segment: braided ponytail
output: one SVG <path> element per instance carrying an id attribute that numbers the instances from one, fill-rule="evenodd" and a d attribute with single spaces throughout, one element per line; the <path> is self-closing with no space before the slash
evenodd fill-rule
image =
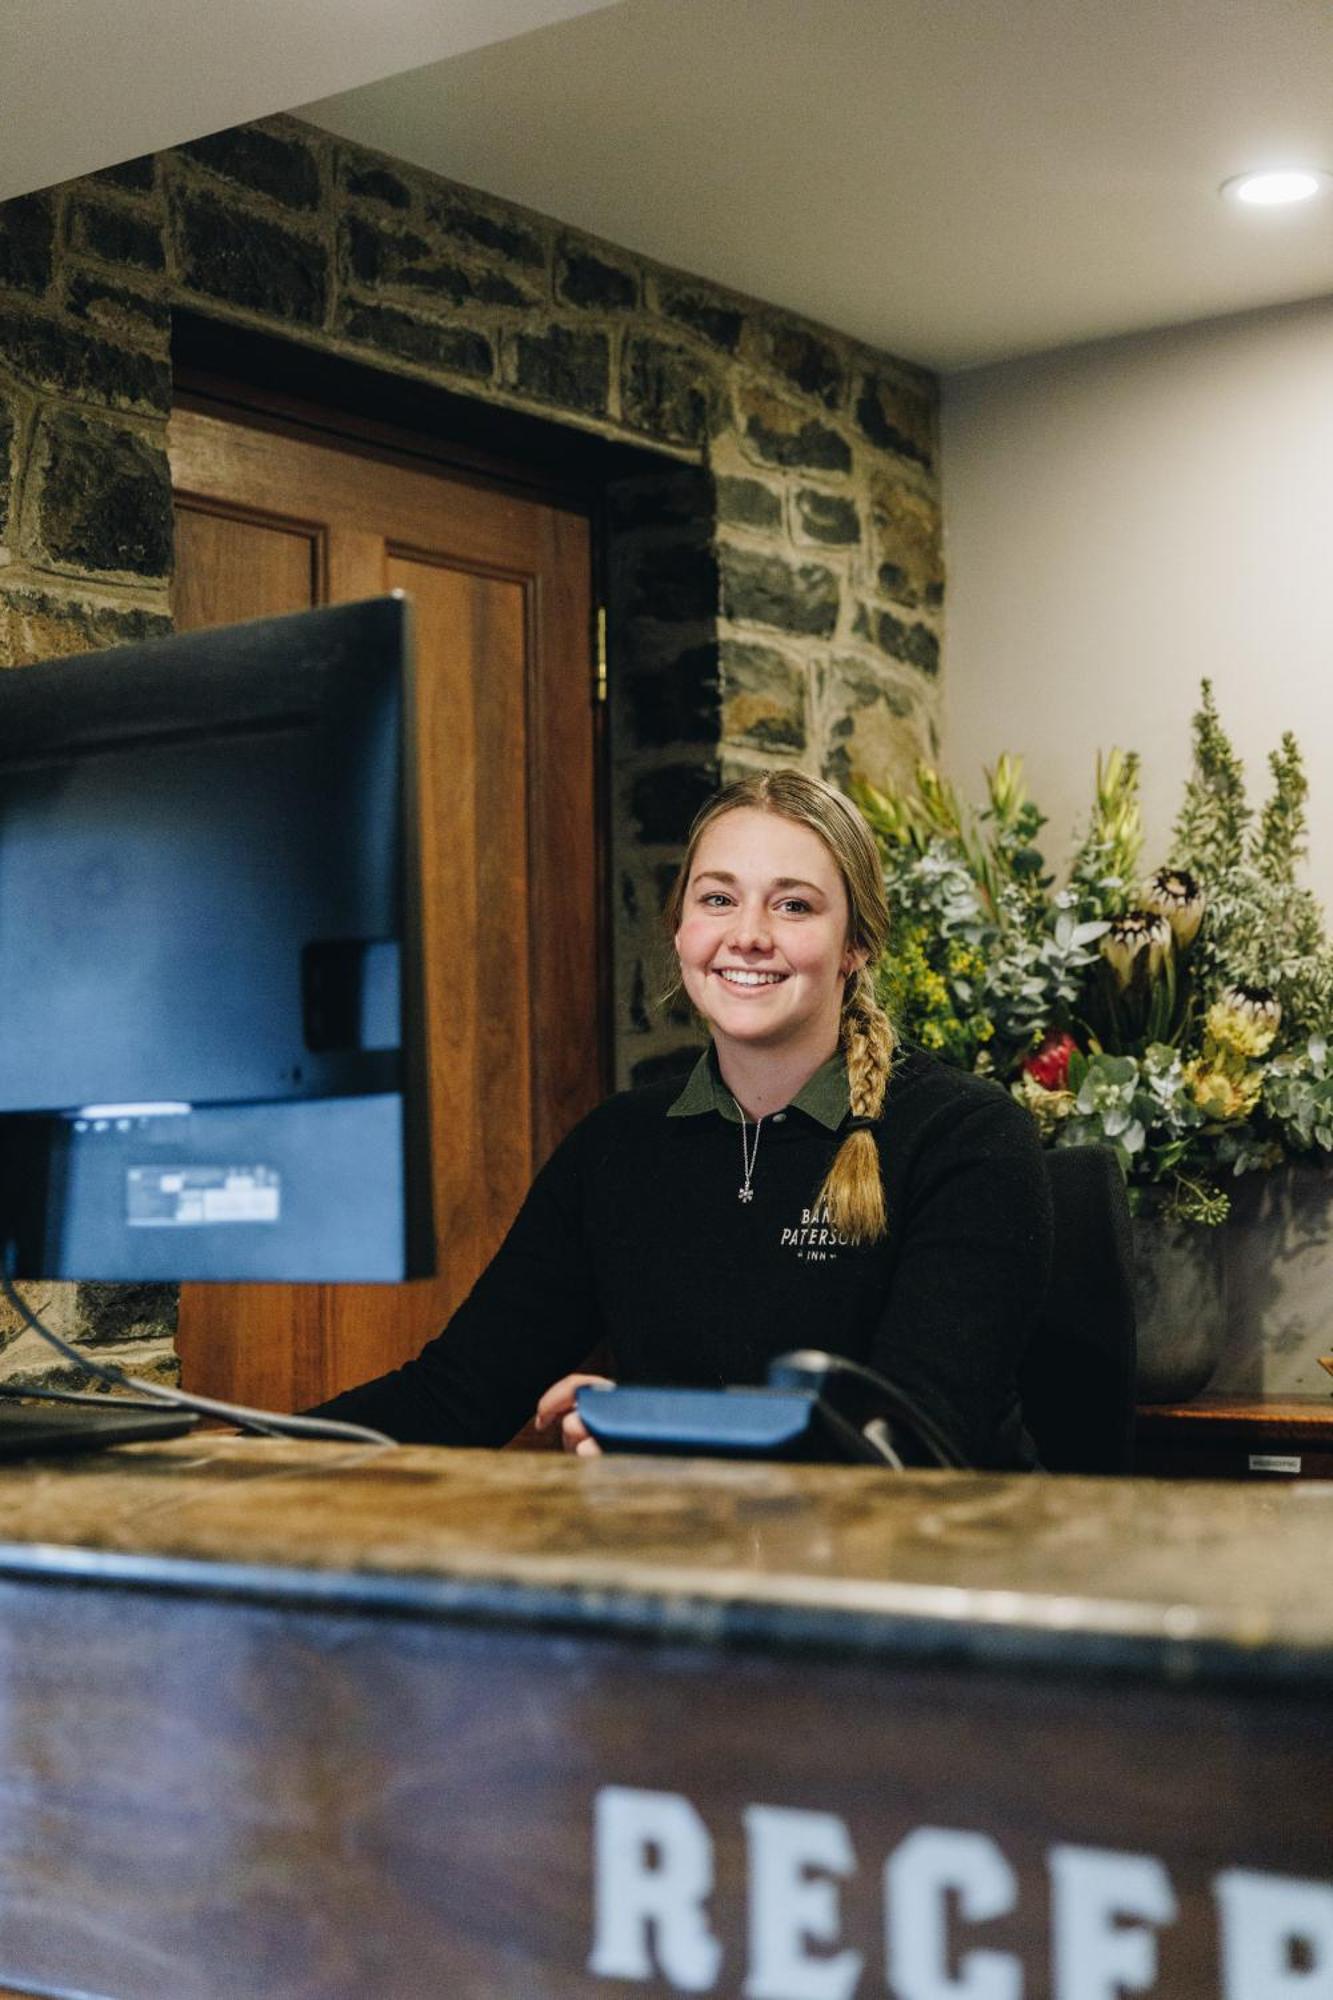
<path id="1" fill-rule="evenodd" d="M 864 966 L 849 978 L 843 1003 L 841 1035 L 848 1080 L 851 1112 L 854 1118 L 876 1120 L 881 1116 L 894 1048 L 892 1023 L 878 1003 L 871 974 Z M 851 1131 L 842 1143 L 815 1200 L 817 1209 L 827 1209 L 830 1226 L 853 1243 L 866 1244 L 881 1240 L 886 1232 L 886 1212 L 878 1152 L 873 1134 L 864 1128 Z"/>

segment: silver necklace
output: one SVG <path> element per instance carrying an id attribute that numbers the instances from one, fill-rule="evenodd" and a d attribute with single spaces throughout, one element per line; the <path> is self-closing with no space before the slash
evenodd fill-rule
<path id="1" fill-rule="evenodd" d="M 754 1127 L 753 1149 L 749 1146 L 747 1118 L 734 1094 L 732 1100 L 736 1107 L 741 1124 L 742 1149 L 744 1172 L 743 1182 L 738 1191 L 738 1199 L 746 1204 L 753 1200 L 751 1181 L 756 1162 L 763 1118 L 757 1120 Z"/>

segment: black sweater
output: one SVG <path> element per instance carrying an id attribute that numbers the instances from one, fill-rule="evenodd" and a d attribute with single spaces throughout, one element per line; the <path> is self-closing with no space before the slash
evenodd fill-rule
<path id="1" fill-rule="evenodd" d="M 1026 1466 L 1033 1461 L 1018 1407 L 1016 1369 L 1048 1279 L 1051 1222 L 1044 1168 L 1031 1120 L 1002 1089 L 909 1051 L 894 1068 L 876 1135 L 886 1195 L 888 1236 L 870 1248 L 849 1247 L 811 1209 L 838 1142 L 837 1135 L 796 1107 L 764 1123 L 750 1204 L 737 1200 L 742 1171 L 740 1128 L 717 1114 L 667 1117 L 680 1085 L 668 1083 L 613 1097 L 581 1122 L 542 1169 L 500 1250 L 443 1332 L 408 1365 L 332 1400 L 318 1412 L 373 1426 L 404 1442 L 493 1445 L 507 1441 L 529 1417 L 541 1392 L 607 1341 L 619 1381 L 695 1385 L 763 1382 L 770 1359 L 795 1347 L 821 1347 L 866 1362 L 905 1391 L 977 1467 Z"/>

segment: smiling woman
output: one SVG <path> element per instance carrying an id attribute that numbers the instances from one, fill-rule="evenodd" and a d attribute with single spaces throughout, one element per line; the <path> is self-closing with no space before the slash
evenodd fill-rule
<path id="1" fill-rule="evenodd" d="M 1046 1287 L 1050 1249 L 1049 1195 L 1033 1124 L 1003 1089 L 898 1046 L 871 979 L 888 930 L 883 882 L 870 830 L 841 793 L 796 771 L 767 772 L 724 789 L 698 816 L 667 909 L 682 985 L 709 1033 L 709 1045 L 685 1085 L 663 1084 L 614 1097 L 578 1125 L 541 1171 L 502 1248 L 445 1331 L 406 1367 L 332 1400 L 321 1412 L 368 1424 L 409 1442 L 503 1444 L 536 1409 L 539 1428 L 559 1424 L 567 1449 L 596 1451 L 573 1405 L 582 1357 L 605 1342 L 619 1381 L 703 1386 L 762 1382 L 772 1358 L 812 1344 L 874 1367 L 931 1421 L 964 1463 L 992 1467 L 1032 1465 L 1017 1392 L 1018 1364 Z"/>

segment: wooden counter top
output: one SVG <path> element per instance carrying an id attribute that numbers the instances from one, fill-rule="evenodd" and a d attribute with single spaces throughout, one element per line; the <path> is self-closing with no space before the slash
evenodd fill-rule
<path id="1" fill-rule="evenodd" d="M 1333 1483 L 1276 1488 L 943 1473 L 885 1475 L 863 1469 L 617 1458 L 592 1463 L 536 1454 L 368 1449 L 220 1437 L 132 1447 L 83 1459 L 10 1466 L 0 1472 L 0 1575 L 390 1610 L 400 1614 L 598 1629 L 715 1643 L 886 1651 L 1209 1679 L 1258 1678 L 1333 1684 L 1333 1595 L 1326 1586 L 1333 1535 Z"/>
<path id="2" fill-rule="evenodd" d="M 1143 1991 L 1163 2000 L 1203 2000 L 1268 1990 L 1266 1969 L 1333 1964 L 1333 1609 L 1327 1584 L 1333 1483 L 1261 1488 L 646 1460 L 347 1448 L 211 1437 L 0 1471 L 0 1988 L 145 2000 L 592 2000 L 597 1994 L 774 1993 L 847 1993 L 958 1991 L 984 1951 L 1006 1993 Z"/>

